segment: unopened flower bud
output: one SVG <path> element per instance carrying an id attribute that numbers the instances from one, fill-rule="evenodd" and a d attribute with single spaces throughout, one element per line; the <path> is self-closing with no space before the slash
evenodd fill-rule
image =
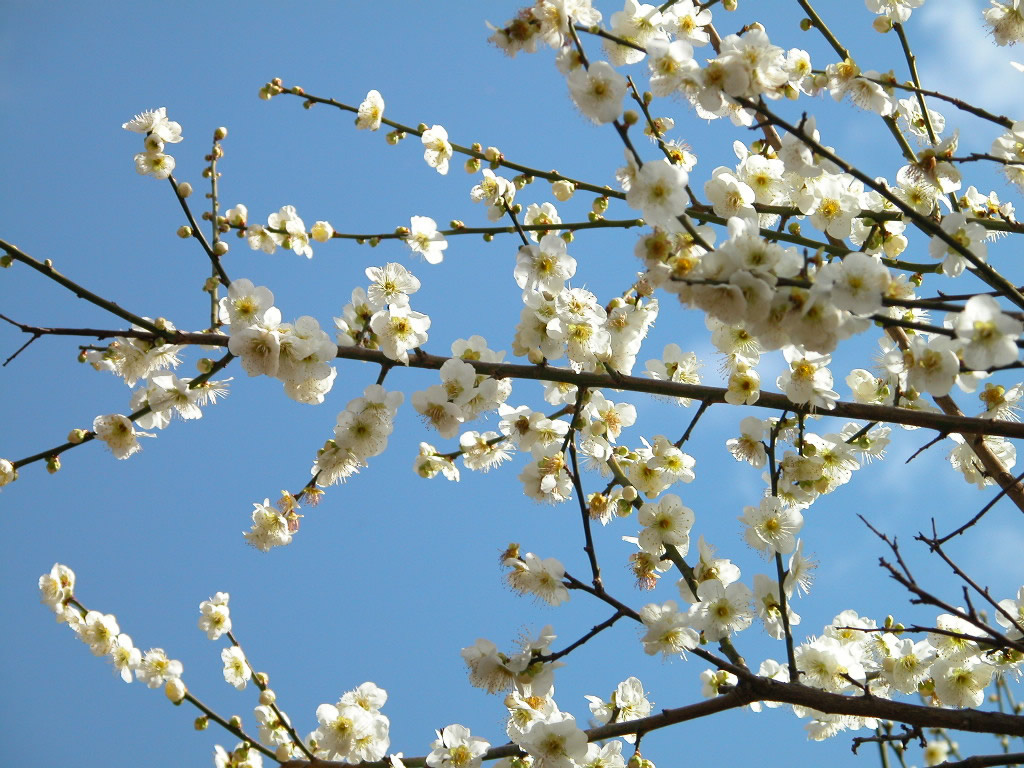
<path id="1" fill-rule="evenodd" d="M 193 190 L 192 185 L 188 182 L 181 182 L 177 187 L 177 193 L 179 197 L 183 199 L 187 198 L 192 195 Z"/>
<path id="2" fill-rule="evenodd" d="M 385 137 L 386 141 L 389 145 L 395 145 L 399 142 L 400 138 L 398 131 L 392 131 L 387 133 Z"/>
<path id="3" fill-rule="evenodd" d="M 216 241 L 212 247 L 213 253 L 218 256 L 222 256 L 226 254 L 229 250 L 229 244 L 223 241 Z"/>
<path id="4" fill-rule="evenodd" d="M 267 689 L 262 691 L 259 697 L 260 704 L 264 706 L 269 706 L 276 701 L 276 695 L 272 689 Z"/>
<path id="5" fill-rule="evenodd" d="M 884 15 L 880 16 L 876 16 L 872 23 L 872 26 L 875 31 L 883 34 L 887 33 L 893 29 L 893 21 L 887 16 Z"/>
<path id="6" fill-rule="evenodd" d="M 7 268 L 11 267 L 14 261 L 13 257 L 9 254 L 5 254 L 2 256 L 0 256 L 0 267 Z"/>
<path id="7" fill-rule="evenodd" d="M 334 233 L 333 227 L 326 221 L 317 221 L 314 225 L 311 231 L 311 235 L 314 240 L 320 243 L 324 243 L 331 239 Z"/>
<path id="8" fill-rule="evenodd" d="M 88 433 L 85 429 L 76 428 L 71 430 L 68 434 L 67 441 L 73 444 L 80 444 Z"/>
<path id="9" fill-rule="evenodd" d="M 168 699 L 175 705 L 180 705 L 184 699 L 188 689 L 180 678 L 173 678 L 168 680 L 165 686 L 165 693 Z"/>
<path id="10" fill-rule="evenodd" d="M 201 374 L 209 374 L 213 370 L 214 362 L 211 358 L 202 358 L 196 361 L 196 367 Z"/>
<path id="11" fill-rule="evenodd" d="M 552 192 L 555 198 L 561 202 L 565 202 L 573 197 L 575 190 L 575 186 L 572 182 L 565 180 L 559 180 L 552 183 Z"/>
<path id="12" fill-rule="evenodd" d="M 543 352 L 537 348 L 532 348 L 527 355 L 529 362 L 536 365 L 541 365 L 544 361 L 545 358 Z"/>
<path id="13" fill-rule="evenodd" d="M 574 239 L 574 233 L 571 231 L 563 231 L 560 236 L 566 243 L 572 243 Z"/>
<path id="14" fill-rule="evenodd" d="M 484 150 L 484 155 L 487 160 L 492 163 L 499 162 L 504 158 L 503 154 L 495 147 L 491 146 Z"/>
<path id="15" fill-rule="evenodd" d="M 77 361 L 80 363 L 85 363 L 88 359 L 87 350 L 81 350 L 77 357 Z"/>
<path id="16" fill-rule="evenodd" d="M 198 717 L 194 720 L 194 729 L 198 731 L 207 730 L 209 723 L 209 719 L 206 715 Z"/>
<path id="17" fill-rule="evenodd" d="M 635 487 L 631 485 L 626 485 L 622 490 L 622 498 L 627 502 L 631 503 L 638 497 L 637 491 Z"/>
<path id="18" fill-rule="evenodd" d="M 592 211 L 598 214 L 602 214 L 606 212 L 608 207 L 608 198 L 603 196 L 595 199 L 592 205 Z"/>
<path id="19" fill-rule="evenodd" d="M 222 141 L 227 137 L 228 133 L 228 129 L 226 127 L 222 126 L 216 129 L 214 133 L 214 140 L 218 141 Z"/>
<path id="20" fill-rule="evenodd" d="M 369 243 L 370 247 L 374 247 L 378 246 L 380 242 L 380 238 L 378 237 L 372 237 L 368 240 L 368 245 Z"/>
<path id="21" fill-rule="evenodd" d="M 258 685 L 265 687 L 269 684 L 269 675 L 264 672 L 254 672 L 254 678 Z"/>
<path id="22" fill-rule="evenodd" d="M 478 172 L 481 166 L 481 163 L 479 159 L 474 157 L 468 158 L 465 163 L 465 168 L 466 172 L 472 174 Z"/>
<path id="23" fill-rule="evenodd" d="M 229 720 L 229 725 L 236 729 L 241 729 L 242 725 L 242 721 L 241 717 L 237 715 L 233 715 Z"/>
<path id="24" fill-rule="evenodd" d="M 632 110 L 626 110 L 623 115 L 624 123 L 628 126 L 635 125 L 639 120 L 639 115 L 636 111 Z"/>
<path id="25" fill-rule="evenodd" d="M 483 236 L 483 240 L 486 242 L 492 242 L 494 238 L 493 234 L 489 233 L 484 233 Z"/>
<path id="26" fill-rule="evenodd" d="M 723 0 L 722 4 L 725 11 L 736 11 L 738 7 L 738 0 Z"/>
<path id="27" fill-rule="evenodd" d="M 279 763 L 287 762 L 291 757 L 292 749 L 290 744 L 280 744 L 275 751 L 275 757 Z"/>
<path id="28" fill-rule="evenodd" d="M 178 237 L 185 239 L 191 238 L 193 235 L 193 231 L 191 227 L 187 225 L 184 225 L 178 228 L 177 233 Z"/>
<path id="29" fill-rule="evenodd" d="M 55 474 L 61 469 L 61 464 L 59 456 L 52 456 L 47 460 L 46 467 L 47 472 L 51 474 Z"/>

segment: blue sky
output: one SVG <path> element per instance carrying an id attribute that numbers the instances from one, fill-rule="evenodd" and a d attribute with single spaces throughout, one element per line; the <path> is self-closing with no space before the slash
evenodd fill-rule
<path id="1" fill-rule="evenodd" d="M 219 649 L 196 628 L 199 601 L 229 591 L 236 634 L 303 735 L 315 727 L 315 708 L 369 679 L 389 690 L 393 749 L 424 755 L 436 729 L 457 721 L 496 743 L 504 741 L 502 702 L 468 686 L 458 650 L 483 636 L 508 649 L 516 637 L 553 623 L 562 647 L 608 614 L 579 595 L 558 610 L 534 605 L 503 588 L 497 555 L 510 540 L 584 573 L 576 506 L 542 507 L 519 495 L 521 459 L 484 477 L 464 471 L 461 484 L 419 480 L 410 470 L 419 440 L 444 444 L 419 423 L 407 397 L 437 381 L 432 372 L 393 370 L 386 383 L 407 393 L 389 451 L 307 513 L 293 546 L 264 555 L 243 545 L 252 503 L 304 484 L 316 449 L 329 437 L 336 413 L 376 378 L 377 367 L 342 362 L 334 389 L 322 407 L 302 406 L 283 397 L 279 382 L 248 378 L 234 365 L 231 396 L 194 423 L 175 422 L 129 461 L 117 462 L 97 443 L 69 452 L 55 477 L 33 464 L 0 497 L 5 522 L 0 589 L 14 628 L 0 639 L 6 720 L 18 725 L 4 752 L 9 763 L 175 766 L 206 763 L 215 743 L 234 746 L 224 732 L 192 733 L 193 710 L 171 708 L 161 693 L 122 683 L 38 603 L 35 580 L 57 560 L 76 569 L 82 602 L 115 615 L 140 648 L 160 647 L 184 662 L 189 689 L 223 715 L 240 714 L 251 728 L 255 696 L 222 683 Z M 414 214 L 484 224 L 483 210 L 468 201 L 471 179 L 456 162 L 445 178 L 426 167 L 415 139 L 390 148 L 381 136 L 354 131 L 350 116 L 321 106 L 305 112 L 296 98 L 256 99 L 258 88 L 271 77 L 356 105 L 371 87 L 383 93 L 389 117 L 412 125 L 441 123 L 460 144 L 497 145 L 510 159 L 611 185 L 623 151 L 612 129 L 594 127 L 574 110 L 548 51 L 510 59 L 488 44 L 484 19 L 500 24 L 517 10 L 510 3 L 218 3 L 129 4 L 114 0 L 100 4 L 7 2 L 0 31 L 0 153 L 4 170 L 0 236 L 138 314 L 169 317 L 181 328 L 206 325 L 206 259 L 196 245 L 174 236 L 183 217 L 166 184 L 135 175 L 132 160 L 140 141 L 119 126 L 141 110 L 162 106 L 183 126 L 185 141 L 173 147 L 178 176 L 205 192 L 199 176 L 214 128 L 228 126 L 221 190 L 223 205 L 246 204 L 254 221 L 291 203 L 307 223 L 326 218 L 340 231 L 390 231 Z M 227 270 L 271 288 L 286 320 L 308 313 L 329 327 L 368 267 L 399 260 L 424 282 L 413 306 L 432 315 L 429 351 L 445 355 L 452 340 L 481 332 L 495 349 L 508 349 L 521 304 L 512 274 L 516 243 L 453 237 L 441 266 L 414 261 L 399 242 L 371 249 L 342 241 L 318 247 L 311 262 L 284 251 L 268 257 L 232 239 Z M 903 465 L 932 434 L 908 433 L 893 445 L 888 461 L 863 469 L 848 486 L 813 507 L 803 537 L 820 562 L 816 589 L 798 605 L 801 640 L 848 606 L 881 621 L 889 611 L 921 621 L 875 565 L 881 548 L 854 516 L 860 512 L 906 542 L 932 518 L 949 529 L 987 501 L 949 469 L 942 445 Z M 88 428 L 97 414 L 128 411 L 129 392 L 116 378 L 76 364 L 78 340 L 47 338 L 32 345 L 0 373 L 0 455 L 13 460 L 60 443 L 72 427 Z M 979 4 L 930 0 L 907 27 L 926 84 L 1010 112 L 1024 83 L 982 31 Z M 848 738 L 808 745 L 796 717 L 780 711 L 732 713 L 649 735 L 644 751 L 662 767 L 687 758 L 737 763 L 756 746 L 760 765 L 853 764 Z M 722 446 L 745 413 L 713 407 L 693 438 L 698 479 L 676 490 L 697 513 L 695 529 L 751 575 L 767 568 L 742 542 L 737 516 L 762 493 L 759 472 L 729 459 Z M 660 708 L 698 701 L 701 665 L 644 658 L 634 627 L 619 626 L 573 655 L 556 680 L 559 705 L 586 721 L 585 693 L 605 695 L 630 674 L 639 676 Z M 0 273 L 0 311 L 26 323 L 118 328 L 119 322 L 25 268 Z M 899 159 L 876 118 L 827 99 L 785 106 L 814 112 L 828 142 L 873 174 L 894 178 Z M 1021 584 L 1019 513 L 999 506 L 980 537 L 957 552 L 980 581 L 1005 598 Z M 631 255 L 635 235 L 581 233 L 570 249 L 580 264 L 576 279 L 605 300 L 626 286 L 639 265 Z M 820 10 L 865 68 L 904 70 L 895 37 L 875 34 L 860 3 L 822 3 Z M 715 19 L 724 34 L 760 17 L 775 44 L 806 48 L 820 67 L 833 57 L 813 35 L 799 32 L 793 3 L 770 0 Z M 731 142 L 750 135 L 720 122 L 706 125 L 677 103 L 662 107 L 701 158 L 693 177 L 702 184 L 716 164 L 734 165 Z M 674 340 L 706 359 L 705 381 L 720 383 L 702 318 L 667 301 L 636 370 Z M 597 545 L 609 584 L 632 605 L 676 597 L 668 583 L 651 597 L 632 592 L 622 536 L 636 534 L 635 519 L 600 530 Z M 681 434 L 693 412 L 623 394 L 639 408 L 640 435 Z M 784 654 L 756 627 L 739 639 L 749 659 Z M 985 151 L 995 135 L 992 126 L 964 122 L 962 148 Z M 866 363 L 875 340 L 868 337 L 834 372 L 843 397 L 845 371 Z M 582 194 L 559 210 L 565 221 L 585 217 L 591 197 Z M 511 402 L 539 405 L 539 386 L 517 383 Z M 0 353 L 6 359 L 25 339 L 3 324 Z M 980 173 L 978 187 L 1015 199 L 1006 182 Z M 523 204 L 552 199 L 544 184 L 522 191 Z M 950 586 L 947 574 L 921 566 L 932 584 Z M 765 361 L 761 380 L 771 383 L 779 363 Z M 180 369 L 191 376 L 195 354 Z"/>

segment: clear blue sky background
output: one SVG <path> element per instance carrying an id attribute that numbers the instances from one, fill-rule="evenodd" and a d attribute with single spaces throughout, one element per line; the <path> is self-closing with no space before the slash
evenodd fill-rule
<path id="1" fill-rule="evenodd" d="M 423 755 L 436 729 L 457 721 L 495 743 L 504 741 L 502 701 L 469 687 L 458 650 L 483 636 L 508 649 L 517 635 L 554 623 L 559 648 L 607 616 L 606 609 L 577 595 L 559 610 L 535 606 L 503 589 L 497 557 L 509 540 L 585 573 L 577 507 L 541 507 L 519 495 L 520 460 L 485 477 L 464 472 L 460 485 L 417 479 L 410 470 L 419 440 L 435 442 L 405 403 L 389 452 L 307 514 L 295 544 L 265 556 L 243 544 L 252 503 L 304 484 L 316 450 L 330 434 L 336 412 L 375 379 L 377 367 L 342 362 L 333 392 L 320 408 L 290 402 L 276 381 L 249 378 L 235 365 L 231 396 L 196 423 L 174 423 L 128 462 L 117 462 L 98 443 L 64 454 L 64 469 L 52 478 L 36 463 L 2 493 L 1 597 L 11 622 L 0 638 L 8 765 L 206 765 L 214 743 L 235 744 L 225 732 L 192 733 L 192 708 L 173 709 L 160 692 L 122 683 L 37 602 L 36 579 L 58 560 L 76 569 L 81 601 L 116 616 L 139 648 L 160 647 L 183 662 L 190 690 L 224 715 L 241 714 L 254 733 L 252 690 L 239 694 L 222 682 L 219 648 L 196 628 L 198 602 L 218 591 L 229 591 L 236 634 L 303 735 L 315 727 L 315 707 L 370 679 L 388 690 L 393 749 Z M 388 148 L 381 135 L 355 132 L 350 116 L 321 106 L 306 113 L 296 98 L 258 101 L 257 89 L 272 76 L 355 105 L 371 87 L 381 91 L 393 120 L 443 124 L 457 143 L 496 144 L 512 159 L 605 185 L 623 159 L 614 131 L 593 126 L 574 110 L 547 51 L 510 60 L 486 42 L 485 18 L 499 24 L 515 13 L 515 3 L 374 3 L 36 3 L 7 1 L 0 20 L 1 236 L 138 314 L 170 317 L 180 329 L 205 327 L 209 310 L 200 289 L 209 267 L 197 245 L 174 236 L 183 219 L 166 183 L 136 176 L 131 159 L 141 142 L 119 126 L 141 110 L 162 106 L 185 128 L 175 175 L 205 192 L 199 175 L 214 127 L 229 127 L 220 193 L 225 207 L 244 202 L 254 222 L 290 203 L 308 223 L 325 218 L 341 231 L 389 231 L 415 214 L 482 224 L 459 161 L 445 178 L 425 166 L 417 140 Z M 950 470 L 939 445 L 904 467 L 905 459 L 933 435 L 914 432 L 808 514 L 804 546 L 820 560 L 816 590 L 799 604 L 801 639 L 850 606 L 880 621 L 889 613 L 927 623 L 934 615 L 912 612 L 875 564 L 881 548 L 854 516 L 859 512 L 906 542 L 934 516 L 943 530 L 957 525 L 987 500 Z M 400 260 L 424 282 L 413 305 L 433 318 L 427 350 L 445 355 L 452 340 L 481 332 L 495 349 L 508 349 L 521 304 L 512 276 L 516 243 L 453 238 L 441 267 L 414 262 L 398 242 L 371 249 L 337 242 L 317 247 L 312 262 L 285 251 L 269 257 L 233 240 L 227 271 L 271 288 L 286 320 L 309 313 L 328 328 L 368 266 Z M 16 459 L 58 444 L 72 427 L 89 427 L 97 414 L 128 411 L 129 393 L 116 378 L 76 365 L 77 339 L 40 339 L 0 373 L 0 456 Z M 823 745 L 805 743 L 802 724 L 788 712 L 733 713 L 648 735 L 644 751 L 662 767 L 711 760 L 727 765 L 853 764 L 848 734 Z M 908 25 L 926 84 L 1012 114 L 1024 85 L 981 29 L 980 3 L 931 0 Z M 769 567 L 742 543 L 737 516 L 761 495 L 759 472 L 731 461 L 722 446 L 746 412 L 714 408 L 694 435 L 698 481 L 676 490 L 697 514 L 695 529 L 743 568 L 746 582 Z M 557 677 L 557 702 L 585 723 L 589 714 L 582 694 L 607 695 L 619 681 L 636 673 L 660 708 L 699 701 L 699 662 L 664 664 L 643 656 L 635 627 L 622 625 L 575 653 Z M 119 322 L 20 265 L 0 275 L 0 310 L 26 323 L 117 328 Z M 828 142 L 872 173 L 894 178 L 899 158 L 877 119 L 827 99 L 785 106 L 814 112 Z M 1002 598 L 1022 583 L 1020 513 L 999 507 L 957 556 Z M 627 286 L 638 265 L 631 255 L 635 236 L 583 233 L 570 248 L 580 265 L 576 280 L 606 300 Z M 878 36 L 860 3 L 823 2 L 820 10 L 865 68 L 904 70 L 895 36 Z M 723 35 L 760 18 L 776 45 L 808 48 L 817 67 L 834 60 L 814 35 L 799 32 L 793 3 L 770 0 L 715 17 Z M 706 126 L 678 103 L 661 107 L 701 157 L 693 176 L 697 190 L 717 164 L 735 164 L 730 143 L 752 137 L 721 121 Z M 667 301 L 636 370 L 672 340 L 704 357 L 706 382 L 719 383 L 702 318 Z M 633 605 L 677 597 L 669 582 L 653 595 L 632 594 L 621 535 L 636 535 L 635 519 L 599 530 L 597 544 L 609 585 Z M 681 435 L 693 412 L 625 395 L 639 406 L 641 427 L 629 436 Z M 755 627 L 739 638 L 740 649 L 753 661 L 785 652 Z M 434 373 L 395 370 L 386 383 L 410 393 L 436 382 Z M 985 151 L 996 134 L 992 126 L 964 121 L 964 149 Z M 866 365 L 874 339 L 865 339 L 858 354 L 834 367 L 839 391 L 849 368 Z M 509 402 L 539 405 L 539 386 L 521 383 Z M 589 195 L 558 207 L 565 221 L 585 217 Z M 3 324 L 0 355 L 11 354 L 25 339 Z M 978 186 L 1018 200 L 1004 181 L 981 174 Z M 552 199 L 544 184 L 520 193 L 523 204 Z M 779 362 L 765 361 L 761 379 L 771 390 Z M 951 584 L 945 573 L 919 566 L 936 587 Z M 191 376 L 194 353 L 179 372 Z"/>

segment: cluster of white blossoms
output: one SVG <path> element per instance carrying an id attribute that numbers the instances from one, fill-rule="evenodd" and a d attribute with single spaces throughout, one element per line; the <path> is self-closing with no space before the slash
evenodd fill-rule
<path id="1" fill-rule="evenodd" d="M 453 357 L 445 362 L 440 369 L 441 383 L 412 394 L 412 405 L 427 424 L 435 429 L 445 438 L 454 437 L 462 423 L 470 421 L 487 412 L 499 410 L 511 393 L 511 382 L 506 379 L 496 379 L 477 373 L 470 360 L 486 362 L 501 362 L 505 353 L 489 350 L 483 337 L 475 336 L 468 340 L 457 340 L 452 347 Z M 480 435 L 466 432 L 469 452 L 463 455 L 468 468 L 485 470 L 505 459 L 501 455 L 476 449 L 472 446 Z M 495 433 L 488 433 L 484 440 L 500 437 Z"/>
<path id="2" fill-rule="evenodd" d="M 513 353 L 537 363 L 566 357 L 574 370 L 596 371 L 606 365 L 623 374 L 630 374 L 641 344 L 658 313 L 658 302 L 631 295 L 614 299 L 606 306 L 601 305 L 594 294 L 582 288 L 569 288 L 566 282 L 575 274 L 576 262 L 566 251 L 565 240 L 554 234 L 543 235 L 537 245 L 525 245 L 520 248 L 514 273 L 517 284 L 523 289 L 523 307 L 513 342 Z"/>
<path id="3" fill-rule="evenodd" d="M 367 290 L 359 287 L 353 290 L 351 302 L 343 307 L 341 316 L 334 318 L 338 344 L 342 346 L 360 346 L 370 349 L 380 349 L 389 359 L 408 364 L 408 352 L 427 342 L 430 317 L 411 309 L 409 296 L 420 289 L 420 281 L 399 263 L 389 263 L 383 267 L 370 267 L 364 272 L 371 282 Z"/>
<path id="4" fill-rule="evenodd" d="M 59 563 L 54 565 L 50 572 L 41 576 L 38 582 L 41 601 L 55 612 L 58 621 L 67 624 L 90 649 L 94 656 L 107 656 L 114 671 L 124 682 L 129 683 L 136 679 L 153 689 L 164 685 L 166 695 L 173 703 L 179 704 L 188 692 L 182 680 L 183 666 L 180 661 L 169 659 L 162 648 L 152 648 L 144 653 L 135 647 L 130 636 L 122 632 L 114 615 L 86 609 L 75 597 L 75 573 L 68 567 Z"/>
<path id="5" fill-rule="evenodd" d="M 985 699 L 985 690 L 997 675 L 1020 674 L 1021 654 L 1008 648 L 995 648 L 989 643 L 993 638 L 973 624 L 961 608 L 954 614 L 941 614 L 935 620 L 935 632 L 928 632 L 920 639 L 906 636 L 901 625 L 888 621 L 883 627 L 851 610 L 841 612 L 821 634 L 796 647 L 795 657 L 802 683 L 833 693 L 860 695 L 866 690 L 879 698 L 891 698 L 897 694 L 922 696 L 932 705 L 950 707 L 979 707 Z M 812 718 L 806 727 L 811 738 L 821 740 L 846 729 L 875 728 L 878 721 L 872 718 L 826 714 L 805 708 L 793 707 L 798 716 Z M 1020 640 L 1024 593 L 1023 587 L 1014 599 L 1000 600 L 996 620 L 1010 641 Z M 788 670 L 772 661 L 771 666 L 777 670 L 776 679 L 788 680 Z"/>
<path id="6" fill-rule="evenodd" d="M 227 295 L 220 300 L 220 321 L 229 326 L 230 336 L 228 347 L 231 353 L 240 358 L 241 365 L 249 376 L 266 375 L 277 378 L 283 382 L 286 394 L 294 400 L 304 403 L 321 403 L 335 381 L 336 369 L 327 363 L 337 355 L 337 347 L 314 317 L 302 316 L 292 324 L 282 323 L 280 310 L 273 306 L 273 294 L 264 286 L 255 286 L 248 279 L 237 279 L 231 283 Z"/>
<path id="7" fill-rule="evenodd" d="M 194 420 L 202 417 L 202 407 L 215 402 L 228 394 L 227 384 L 230 379 L 222 381 L 203 381 L 197 385 L 193 385 L 193 378 L 180 378 L 172 373 L 170 374 L 150 375 L 145 381 L 145 386 L 134 390 L 130 406 L 134 412 L 148 406 L 149 412 L 136 419 L 136 423 L 144 429 L 164 429 L 176 415 L 183 420 Z"/>
<path id="8" fill-rule="evenodd" d="M 169 120 L 166 115 L 166 108 L 162 107 L 157 109 L 144 112 L 122 125 L 123 129 L 138 133 L 145 134 L 144 143 L 145 151 L 134 156 L 136 169 L 139 174 L 152 176 L 158 179 L 167 179 L 174 170 L 175 162 L 174 157 L 164 153 L 165 144 L 182 142 L 181 127 L 179 123 Z"/>
<path id="9" fill-rule="evenodd" d="M 266 225 L 247 225 L 248 211 L 244 205 L 239 205 L 225 212 L 225 220 L 230 226 L 245 227 L 244 235 L 253 250 L 259 250 L 272 255 L 278 247 L 292 250 L 296 254 L 312 259 L 313 251 L 309 241 L 311 237 L 318 242 L 325 242 L 333 236 L 334 230 L 327 221 L 317 221 L 311 232 L 307 233 L 304 222 L 298 215 L 294 206 L 284 205 L 278 212 L 269 214 Z"/>
<path id="10" fill-rule="evenodd" d="M 320 704 L 315 713 L 320 726 L 309 735 L 308 742 L 317 758 L 352 763 L 380 760 L 386 755 L 389 744 L 389 719 L 379 711 L 387 699 L 387 692 L 371 682 L 366 682 L 355 689 L 347 692 L 334 704 Z"/>
<path id="11" fill-rule="evenodd" d="M 402 392 L 388 391 L 381 385 L 374 384 L 366 387 L 363 396 L 351 400 L 343 411 L 338 414 L 333 438 L 328 440 L 318 452 L 311 470 L 317 485 L 324 487 L 342 482 L 365 466 L 369 458 L 380 454 L 386 449 L 388 436 L 392 433 L 397 410 L 405 398 Z"/>
<path id="12" fill-rule="evenodd" d="M 158 372 L 177 367 L 181 362 L 178 355 L 184 347 L 143 339 L 116 337 L 105 349 L 99 350 L 92 349 L 84 352 L 84 361 L 90 364 L 96 371 L 108 371 L 123 378 L 128 387 L 134 387 L 139 380 L 145 379 Z M 172 331 L 176 330 L 171 322 L 163 318 L 153 321 L 154 326 L 163 330 Z M 132 330 L 145 330 L 133 325 Z"/>

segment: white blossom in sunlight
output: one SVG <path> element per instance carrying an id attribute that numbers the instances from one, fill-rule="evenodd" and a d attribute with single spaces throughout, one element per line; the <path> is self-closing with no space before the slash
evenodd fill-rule
<path id="1" fill-rule="evenodd" d="M 752 602 L 753 594 L 747 586 L 738 581 L 726 585 L 720 579 L 711 578 L 699 583 L 697 590 L 697 597 L 699 601 L 695 608 L 694 624 L 700 628 L 708 641 L 716 641 L 749 627 L 753 620 Z"/>
<path id="2" fill-rule="evenodd" d="M 208 639 L 217 640 L 225 633 L 230 631 L 232 626 L 228 604 L 229 600 L 229 594 L 224 592 L 218 592 L 211 599 L 200 602 L 200 618 L 198 624 L 199 628 L 207 634 Z"/>
<path id="3" fill-rule="evenodd" d="M 692 0 L 679 0 L 662 12 L 662 25 L 664 29 L 677 37 L 681 40 L 685 40 L 694 46 L 704 46 L 710 41 L 710 35 L 704 28 L 712 22 L 712 13 L 710 9 L 700 9 L 700 3 L 696 3 Z"/>
<path id="4" fill-rule="evenodd" d="M 641 620 L 647 630 L 642 639 L 645 653 L 652 655 L 660 653 L 665 657 L 678 654 L 685 657 L 685 651 L 696 648 L 699 641 L 699 633 L 691 625 L 688 613 L 679 611 L 676 602 L 670 600 L 661 605 L 654 603 L 646 605 L 640 611 Z"/>
<path id="5" fill-rule="evenodd" d="M 388 357 L 404 364 L 408 364 L 408 351 L 424 344 L 427 340 L 427 330 L 430 326 L 430 319 L 427 315 L 412 310 L 408 304 L 389 304 L 388 310 L 380 310 L 371 317 L 370 326 L 378 338 L 383 352 Z"/>
<path id="6" fill-rule="evenodd" d="M 739 519 L 745 526 L 745 539 L 748 545 L 758 550 L 767 558 L 775 554 L 790 554 L 796 545 L 796 537 L 803 525 L 803 517 L 796 507 L 786 507 L 778 497 L 771 496 L 762 498 L 758 507 L 748 506 L 744 507 L 744 513 Z"/>
<path id="7" fill-rule="evenodd" d="M 224 677 L 226 682 L 239 690 L 244 690 L 252 677 L 252 673 L 244 654 L 239 646 L 233 645 L 222 650 L 221 655 Z"/>
<path id="8" fill-rule="evenodd" d="M 448 243 L 444 237 L 438 230 L 435 222 L 432 218 L 423 216 L 412 216 L 409 233 L 404 239 L 414 253 L 419 253 L 430 264 L 439 264 L 443 259 L 443 252 L 447 247 Z"/>
<path id="9" fill-rule="evenodd" d="M 626 194 L 627 204 L 641 211 L 645 220 L 652 225 L 669 228 L 677 224 L 676 218 L 684 213 L 689 202 L 686 186 L 688 182 L 688 174 L 682 168 L 665 160 L 646 162 L 640 169 Z"/>
<path id="10" fill-rule="evenodd" d="M 589 68 L 580 67 L 572 71 L 568 77 L 568 85 L 572 99 L 581 112 L 595 123 L 602 124 L 616 120 L 622 114 L 622 105 L 627 89 L 627 80 L 606 61 L 592 62 Z"/>
<path id="11" fill-rule="evenodd" d="M 910 17 L 913 9 L 920 7 L 925 0 L 865 0 L 868 10 L 880 15 L 884 15 L 894 23 L 905 23 Z"/>
<path id="12" fill-rule="evenodd" d="M 1024 41 L 1024 9 L 1021 5 L 1021 0 L 990 0 L 991 7 L 982 12 L 986 23 L 990 26 L 996 43 L 1001 46 L 1011 45 Z"/>
<path id="13" fill-rule="evenodd" d="M 1009 365 L 1018 359 L 1018 349 L 1016 341 L 1024 330 L 1024 324 L 1002 312 L 993 297 L 982 294 L 970 298 L 966 303 L 963 311 L 952 316 L 952 325 L 957 337 L 965 342 L 962 352 L 965 366 L 977 370 Z"/>
<path id="14" fill-rule="evenodd" d="M 363 101 L 358 108 L 357 116 L 355 120 L 355 126 L 359 129 L 363 129 L 375 131 L 380 128 L 385 105 L 381 94 L 376 90 L 370 90 Z"/>
<path id="15" fill-rule="evenodd" d="M 421 140 L 424 147 L 424 159 L 430 167 L 435 168 L 439 174 L 447 174 L 450 159 L 453 155 L 453 149 L 448 140 L 448 133 L 441 125 L 435 125 L 422 133 Z"/>
<path id="16" fill-rule="evenodd" d="M 504 565 L 510 569 L 507 575 L 507 581 L 512 588 L 522 594 L 530 594 L 551 605 L 558 605 L 569 600 L 568 590 L 562 582 L 564 567 L 559 561 L 553 558 L 541 559 L 532 553 L 527 553 L 521 558 L 510 557 L 504 561 Z"/>
<path id="17" fill-rule="evenodd" d="M 642 549 L 653 554 L 661 554 L 667 546 L 674 546 L 683 557 L 689 550 L 689 532 L 695 520 L 694 511 L 683 505 L 681 499 L 673 494 L 666 494 L 656 503 L 645 503 L 640 509 L 637 520 L 644 528 L 639 535 L 639 542 Z"/>
<path id="18" fill-rule="evenodd" d="M 139 681 L 144 683 L 150 688 L 156 688 L 172 679 L 180 678 L 183 672 L 183 664 L 179 661 L 169 659 L 162 648 L 154 648 L 145 653 L 140 664 L 136 669 L 136 676 Z"/>
<path id="19" fill-rule="evenodd" d="M 561 713 L 557 716 L 537 723 L 530 728 L 521 739 L 520 746 L 532 756 L 534 768 L 575 768 L 585 757 L 587 750 L 587 734 L 578 727 L 575 720 L 571 715 Z"/>
<path id="20" fill-rule="evenodd" d="M 127 417 L 120 414 L 111 414 L 109 415 L 96 417 L 93 423 L 93 428 L 96 438 L 106 443 L 108 447 L 117 459 L 126 459 L 141 449 L 137 437 L 155 437 L 151 433 L 135 431 L 134 425 Z"/>
<path id="21" fill-rule="evenodd" d="M 831 362 L 831 356 L 819 354 L 815 352 L 806 352 L 797 347 L 787 346 L 783 351 L 790 369 L 778 377 L 777 384 L 794 403 L 808 403 L 813 407 L 832 409 L 839 394 L 831 390 L 833 383 L 832 373 L 825 367 Z"/>
<path id="22" fill-rule="evenodd" d="M 481 758 L 490 746 L 488 742 L 482 738 L 472 736 L 469 729 L 459 724 L 455 724 L 444 727 L 443 731 L 437 731 L 437 739 L 431 744 L 432 750 L 426 759 L 426 763 L 429 768 L 478 768 L 481 764 Z"/>
<path id="23" fill-rule="evenodd" d="M 934 684 L 936 696 L 943 705 L 954 707 L 979 707 L 985 699 L 984 691 L 991 680 L 995 671 L 993 667 L 987 664 L 981 658 L 973 657 L 961 660 L 949 659 L 941 659 L 932 664 L 930 671 Z"/>
<path id="24" fill-rule="evenodd" d="M 288 519 L 271 505 L 269 499 L 265 499 L 263 504 L 255 503 L 252 517 L 253 525 L 250 531 L 243 535 L 252 546 L 264 552 L 268 551 L 276 546 L 283 546 L 291 543 L 293 531 Z"/>

